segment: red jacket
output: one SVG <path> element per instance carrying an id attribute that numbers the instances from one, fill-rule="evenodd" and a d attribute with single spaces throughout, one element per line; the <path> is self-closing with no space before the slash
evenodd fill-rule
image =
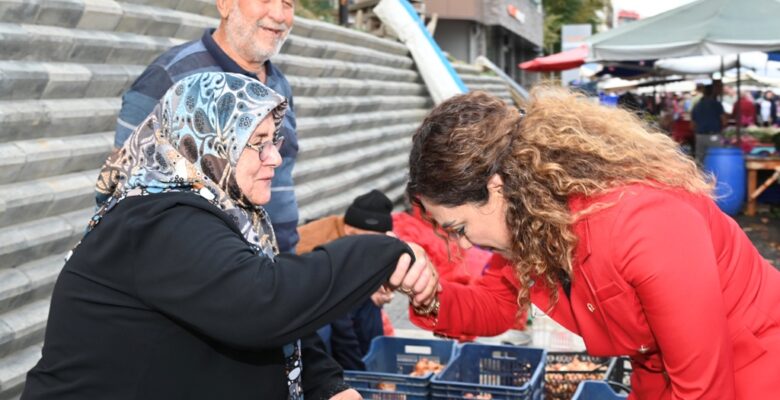
<path id="1" fill-rule="evenodd" d="M 612 206 L 582 219 L 573 226 L 577 238 L 570 300 L 559 286 L 559 302 L 548 315 L 583 338 L 590 354 L 600 356 L 629 355 L 633 361 L 632 399 L 766 399 L 780 397 L 780 273 L 761 257 L 740 227 L 708 198 L 677 190 L 662 190 L 640 185 L 632 185 L 600 198 L 571 200 L 570 207 L 574 213 L 598 202 L 613 202 Z M 460 334 L 491 335 L 510 326 L 518 309 L 516 302 L 518 284 L 511 267 L 496 256 L 482 280 L 469 287 L 444 282 L 440 295 L 441 307 L 437 320 L 411 315 L 415 324 L 447 335 Z M 538 281 L 531 289 L 531 299 L 542 311 L 549 308 L 549 289 Z"/>

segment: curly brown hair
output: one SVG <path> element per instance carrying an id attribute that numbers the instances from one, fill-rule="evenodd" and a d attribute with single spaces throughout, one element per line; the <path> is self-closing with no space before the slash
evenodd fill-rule
<path id="1" fill-rule="evenodd" d="M 497 173 L 503 181 L 503 195 L 507 203 L 506 222 L 513 241 L 508 255 L 522 284 L 517 298 L 522 309 L 530 303 L 528 287 L 532 276 L 542 278 L 547 286 L 554 289 L 565 276 L 571 277 L 573 252 L 578 241 L 571 227 L 581 217 L 613 204 L 597 204 L 573 216 L 567 204 L 571 196 L 595 196 L 631 183 L 642 183 L 659 187 L 674 187 L 708 195 L 712 193 L 712 180 L 700 171 L 667 135 L 653 130 L 628 111 L 598 105 L 583 96 L 563 88 L 536 87 L 525 107 L 525 115 L 500 99 L 483 92 L 473 92 L 448 99 L 430 112 L 414 135 L 409 165 L 410 171 L 407 193 L 412 202 L 422 207 L 421 197 L 434 204 L 451 207 L 469 203 L 480 206 L 488 201 L 487 181 Z M 552 304 L 557 303 L 557 289 L 552 291 Z"/>

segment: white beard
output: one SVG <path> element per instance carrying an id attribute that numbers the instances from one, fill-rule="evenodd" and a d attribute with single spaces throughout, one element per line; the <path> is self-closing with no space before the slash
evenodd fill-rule
<path id="1" fill-rule="evenodd" d="M 262 63 L 278 54 L 287 38 L 289 34 L 290 27 L 285 24 L 278 24 L 271 22 L 262 20 L 256 23 L 249 21 L 241 12 L 236 1 L 234 7 L 228 19 L 225 27 L 226 31 L 226 39 L 229 45 L 248 61 Z M 263 43 L 259 43 L 253 39 L 254 34 L 257 29 L 262 29 L 262 26 L 284 31 L 283 35 L 275 40 L 270 49 Z"/>

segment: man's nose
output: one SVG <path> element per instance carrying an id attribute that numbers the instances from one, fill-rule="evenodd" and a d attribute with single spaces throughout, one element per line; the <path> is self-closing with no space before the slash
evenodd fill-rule
<path id="1" fill-rule="evenodd" d="M 276 23 L 280 24 L 285 22 L 284 3 L 283 5 L 284 0 L 276 0 L 278 1 L 273 1 L 268 4 L 269 9 L 267 15 L 270 19 Z"/>

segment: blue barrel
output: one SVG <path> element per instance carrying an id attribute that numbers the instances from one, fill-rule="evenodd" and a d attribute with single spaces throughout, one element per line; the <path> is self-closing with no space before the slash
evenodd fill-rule
<path id="1" fill-rule="evenodd" d="M 610 107 L 617 107 L 619 96 L 617 95 L 604 93 L 600 93 L 599 96 L 599 100 L 601 105 L 604 105 Z"/>
<path id="2" fill-rule="evenodd" d="M 714 174 L 716 179 L 716 185 L 715 190 L 716 198 L 716 202 L 722 211 L 730 215 L 735 215 L 741 211 L 745 201 L 746 195 L 746 173 L 744 156 L 742 150 L 738 148 L 710 148 L 707 153 L 704 160 L 704 166 L 706 170 Z"/>

